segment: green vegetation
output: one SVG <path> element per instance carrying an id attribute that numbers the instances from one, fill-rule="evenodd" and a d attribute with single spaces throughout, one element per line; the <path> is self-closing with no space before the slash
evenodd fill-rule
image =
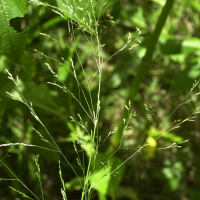
<path id="1" fill-rule="evenodd" d="M 199 19 L 200 2 L 193 0 L 188 1 L 172 0 L 161 1 L 155 0 L 87 0 L 50 0 L 42 1 L 32 0 L 28 1 L 2 0 L 0 4 L 0 85 L 0 196 L 2 200 L 13 199 L 36 199 L 40 200 L 75 199 L 87 200 L 126 199 L 134 200 L 145 199 L 167 199 L 195 200 L 200 197 L 200 193 L 198 187 L 200 178 L 199 167 L 199 130 L 198 115 L 200 106 L 199 97 L 200 58 Z"/>

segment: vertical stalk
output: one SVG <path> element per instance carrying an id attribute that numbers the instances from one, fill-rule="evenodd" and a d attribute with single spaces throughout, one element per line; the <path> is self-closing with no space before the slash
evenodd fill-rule
<path id="1" fill-rule="evenodd" d="M 97 104 L 96 113 L 93 108 L 93 110 L 92 117 L 94 125 L 94 128 L 91 135 L 92 139 L 93 147 L 93 152 L 91 152 L 91 155 L 90 155 L 87 169 L 86 176 L 85 180 L 87 181 L 92 172 L 91 169 L 91 167 L 95 167 L 95 159 L 94 155 L 96 154 L 96 145 L 98 145 L 98 123 L 100 107 L 100 93 L 101 85 L 102 63 L 102 58 L 101 60 L 102 54 L 101 45 L 100 43 L 98 31 L 98 18 L 96 18 L 92 0 L 90 0 L 91 5 L 92 9 L 94 23 L 95 25 L 94 30 L 95 28 L 95 36 L 97 41 L 98 47 L 98 58 L 96 62 L 98 70 L 99 75 L 98 86 L 97 100 Z M 89 191 L 85 193 L 86 188 L 88 183 L 85 182 L 81 199 L 82 200 L 85 198 L 86 200 L 89 199 L 89 195 L 87 195 L 91 192 Z M 97 138 L 97 144 L 95 144 L 95 138 Z M 95 54 L 94 55 L 95 57 Z"/>
<path id="2" fill-rule="evenodd" d="M 150 40 L 144 57 L 141 62 L 137 72 L 137 75 L 135 76 L 130 89 L 128 97 L 126 103 L 127 101 L 127 104 L 130 99 L 133 103 L 134 98 L 138 91 L 140 84 L 145 76 L 147 72 L 150 68 L 155 47 L 161 32 L 163 28 L 167 18 L 173 6 L 173 4 L 175 0 L 167 0 L 163 8 L 156 25 L 155 29 L 150 38 Z M 119 125 L 118 130 L 118 132 L 117 132 L 113 135 L 111 144 L 107 153 L 110 154 L 115 151 L 118 146 L 119 146 L 123 132 L 124 125 L 123 123 L 123 119 L 126 118 L 126 109 L 124 109 L 122 114 L 122 118 Z"/>

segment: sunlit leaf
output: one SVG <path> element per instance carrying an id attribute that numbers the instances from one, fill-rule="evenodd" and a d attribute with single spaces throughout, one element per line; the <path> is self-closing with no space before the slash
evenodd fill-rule
<path id="1" fill-rule="evenodd" d="M 27 12 L 26 5 L 24 0 L 1 0 L 0 3 L 0 48 L 2 51 L 4 53 L 13 61 L 18 64 L 22 64 L 21 63 L 20 59 L 24 51 L 26 46 L 29 28 L 27 28 L 22 32 L 19 33 L 10 26 L 10 20 L 17 17 L 21 17 L 22 18 Z"/>

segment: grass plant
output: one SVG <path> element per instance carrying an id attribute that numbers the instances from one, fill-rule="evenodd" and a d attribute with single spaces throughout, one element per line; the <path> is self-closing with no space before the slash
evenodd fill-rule
<path id="1" fill-rule="evenodd" d="M 133 149 L 122 145 L 123 137 L 124 132 L 130 128 L 130 120 L 134 117 L 136 117 L 136 113 L 132 112 L 131 103 L 128 98 L 125 108 L 125 113 L 122 118 L 122 124 L 119 129 L 116 127 L 108 133 L 106 137 L 101 139 L 101 133 L 99 130 L 99 122 L 101 106 L 100 98 L 101 92 L 101 87 L 104 65 L 114 56 L 126 50 L 131 50 L 137 45 L 140 38 L 140 30 L 138 29 L 138 37 L 133 39 L 130 33 L 128 34 L 127 43 L 109 58 L 104 59 L 103 50 L 104 46 L 99 39 L 100 14 L 107 2 L 102 0 L 98 5 L 89 0 L 87 6 L 77 8 L 81 11 L 88 8 L 89 10 L 83 14 L 76 13 L 77 9 L 71 5 L 67 4 L 64 5 L 66 8 L 52 6 L 35 0 L 31 0 L 30 2 L 38 5 L 47 7 L 67 21 L 70 35 L 72 39 L 72 42 L 76 43 L 77 28 L 85 38 L 92 53 L 92 57 L 95 64 L 92 68 L 94 69 L 90 75 L 81 60 L 81 54 L 75 45 L 70 46 L 62 43 L 65 46 L 76 55 L 76 59 L 70 58 L 67 62 L 64 58 L 58 59 L 52 58 L 38 50 L 33 50 L 40 55 L 46 58 L 52 59 L 60 65 L 65 66 L 66 72 L 70 74 L 77 85 L 77 94 L 73 93 L 68 85 L 60 78 L 60 74 L 51 67 L 49 63 L 45 63 L 47 67 L 56 80 L 48 83 L 49 85 L 57 87 L 65 93 L 70 96 L 72 100 L 78 104 L 87 117 L 83 117 L 78 112 L 69 117 L 76 128 L 73 134 L 72 140 L 75 151 L 77 155 L 77 165 L 82 169 L 82 177 L 77 173 L 75 168 L 70 162 L 57 143 L 36 112 L 31 102 L 27 102 L 26 98 L 20 88 L 20 81 L 18 77 L 14 78 L 12 74 L 7 70 L 8 77 L 16 86 L 19 92 L 14 94 L 7 92 L 11 98 L 24 104 L 38 123 L 42 126 L 46 134 L 40 132 L 33 127 L 33 129 L 41 139 L 41 140 L 49 145 L 49 148 L 34 144 L 17 143 L 1 144 L 0 147 L 10 146 L 10 149 L 4 157 L 0 159 L 1 164 L 16 178 L 11 181 L 18 181 L 28 190 L 30 194 L 26 194 L 11 187 L 10 188 L 24 197 L 30 199 L 45 199 L 41 181 L 41 174 L 39 162 L 39 155 L 36 156 L 35 161 L 37 172 L 36 172 L 40 187 L 41 192 L 40 196 L 26 186 L 25 182 L 21 180 L 9 168 L 4 161 L 14 146 L 22 145 L 31 148 L 40 148 L 49 151 L 58 152 L 66 162 L 74 173 L 78 181 L 82 191 L 81 200 L 91 200 L 94 189 L 98 189 L 99 194 L 101 189 L 97 188 L 101 183 L 106 184 L 111 176 L 122 176 L 123 172 L 119 170 L 129 160 L 139 152 L 153 150 L 147 147 L 151 145 L 147 141 L 143 145 Z M 105 154 L 102 161 L 98 162 L 99 154 L 99 148 L 109 137 L 113 135 L 118 138 L 117 147 L 113 152 Z M 162 123 L 158 120 L 154 111 L 151 105 L 145 105 L 146 110 L 150 112 L 160 124 L 158 130 L 163 127 L 174 112 L 181 106 L 189 102 L 193 91 L 200 82 L 196 81 L 191 89 L 189 93 L 176 109 L 172 113 L 166 121 Z M 183 120 L 179 121 L 171 126 L 165 133 L 178 128 L 185 122 L 194 120 L 199 112 L 200 107 L 198 107 L 190 116 Z M 60 177 L 62 186 L 61 191 L 62 199 L 67 200 L 67 191 L 65 181 L 62 176 L 61 162 L 58 159 L 58 174 Z M 121 162 L 115 159 L 115 154 L 121 149 L 128 149 L 133 152 L 128 158 Z M 147 69 L 143 70 L 146 66 L 144 62 L 139 70 L 144 74 L 138 79 L 138 83 L 133 84 L 134 96 L 139 86 L 139 84 Z M 169 146 L 156 148 L 159 150 L 166 150 L 170 148 L 180 148 L 182 143 L 187 142 L 187 140 L 177 143 L 173 143 Z M 93 98 L 91 88 L 95 81 L 97 81 L 96 85 L 97 89 L 96 98 L 96 102 Z M 57 43 L 61 43 L 49 35 L 41 33 L 42 36 L 47 37 Z M 114 190 L 110 192 L 112 199 L 115 199 Z M 147 58 L 149 63 L 152 58 L 152 54 Z M 158 140 L 163 134 L 154 139 Z M 117 162 L 116 166 L 111 162 Z M 83 77 L 81 80 L 79 72 Z M 152 42 L 155 46 L 156 41 Z M 196 92 L 196 96 L 200 94 Z M 5 180 L 3 177 L 1 180 Z"/>

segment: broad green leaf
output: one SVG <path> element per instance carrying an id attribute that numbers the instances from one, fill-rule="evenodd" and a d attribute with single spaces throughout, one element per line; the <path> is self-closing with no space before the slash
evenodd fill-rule
<path id="1" fill-rule="evenodd" d="M 162 35 L 159 40 L 159 45 L 160 51 L 164 54 L 168 55 L 173 54 L 182 54 L 186 55 L 189 53 L 193 52 L 200 51 L 200 39 L 195 37 L 191 38 L 187 38 L 183 40 L 180 40 L 173 37 L 169 35 Z"/>
<path id="2" fill-rule="evenodd" d="M 82 188 L 81 187 L 80 180 L 83 185 L 84 181 L 84 178 L 82 177 L 76 178 L 78 177 L 75 178 L 70 181 L 66 183 L 65 182 L 65 186 L 68 191 L 81 190 Z"/>
<path id="3" fill-rule="evenodd" d="M 172 142 L 183 142 L 184 140 L 182 137 L 177 135 L 173 133 L 167 133 L 163 135 L 163 139 L 165 139 Z"/>
<path id="4" fill-rule="evenodd" d="M 123 164 L 120 168 L 119 166 L 123 163 L 121 162 L 123 161 L 118 158 L 113 156 L 107 163 L 103 164 L 100 165 L 102 165 L 102 168 L 93 174 L 92 173 L 91 179 L 91 183 L 94 187 L 94 189 L 100 192 L 105 195 L 108 195 L 112 197 L 116 190 L 119 185 L 119 184 L 124 173 L 125 167 Z M 100 161 L 102 163 L 104 159 L 105 161 L 106 156 L 103 154 L 99 153 L 96 160 L 96 166 L 99 166 Z M 113 174 L 112 172 L 118 167 L 119 167 Z"/>
<path id="5" fill-rule="evenodd" d="M 177 135 L 173 133 L 165 132 L 165 131 L 161 129 L 162 130 L 158 130 L 153 126 L 151 126 L 150 129 L 147 130 L 148 137 L 149 136 L 151 136 L 155 138 L 161 135 L 162 135 L 162 139 L 169 140 L 167 141 L 174 142 L 182 142 L 185 140 L 182 137 Z M 148 145 L 147 148 L 149 147 Z"/>
<path id="6" fill-rule="evenodd" d="M 98 26 L 98 21 L 97 23 L 96 19 L 98 20 L 99 17 L 107 12 L 108 15 L 112 10 L 114 3 L 118 0 L 110 0 L 107 2 L 104 0 L 95 1 L 87 0 L 56 0 L 58 8 L 66 17 L 71 19 L 77 23 L 80 28 L 84 31 L 86 31 L 92 35 L 96 34 L 95 33 L 95 27 Z"/>
<path id="7" fill-rule="evenodd" d="M 195 10 L 198 12 L 200 12 L 200 3 L 198 1 L 190 0 L 188 2 L 189 6 L 190 6 Z"/>
<path id="8" fill-rule="evenodd" d="M 191 37 L 193 38 L 187 38 L 183 40 L 182 45 L 182 53 L 185 53 L 183 54 L 197 51 L 200 51 L 200 39 L 195 37 Z"/>
<path id="9" fill-rule="evenodd" d="M 94 24 L 94 4 L 92 1 L 88 0 L 81 1 L 77 0 L 78 1 L 72 0 L 56 0 L 59 10 L 67 17 L 75 21 L 78 25 L 83 31 L 86 31 L 93 35 L 95 32 L 94 28 L 93 30 Z"/>
<path id="10" fill-rule="evenodd" d="M 27 28 L 22 32 L 19 33 L 10 26 L 10 20 L 17 17 L 21 17 L 22 18 L 27 12 L 26 5 L 24 0 L 1 0 L 0 3 L 0 48 L 4 54 L 6 54 L 11 60 L 17 64 L 21 64 L 21 63 L 20 59 L 25 49 L 27 41 L 28 33 L 29 29 Z"/>
<path id="11" fill-rule="evenodd" d="M 162 169 L 162 172 L 166 179 L 167 179 L 169 188 L 170 188 L 172 192 L 173 191 L 177 190 L 180 184 L 181 179 L 183 174 L 183 170 L 184 170 L 183 166 L 181 162 L 175 162 L 172 166 L 166 167 Z"/>

